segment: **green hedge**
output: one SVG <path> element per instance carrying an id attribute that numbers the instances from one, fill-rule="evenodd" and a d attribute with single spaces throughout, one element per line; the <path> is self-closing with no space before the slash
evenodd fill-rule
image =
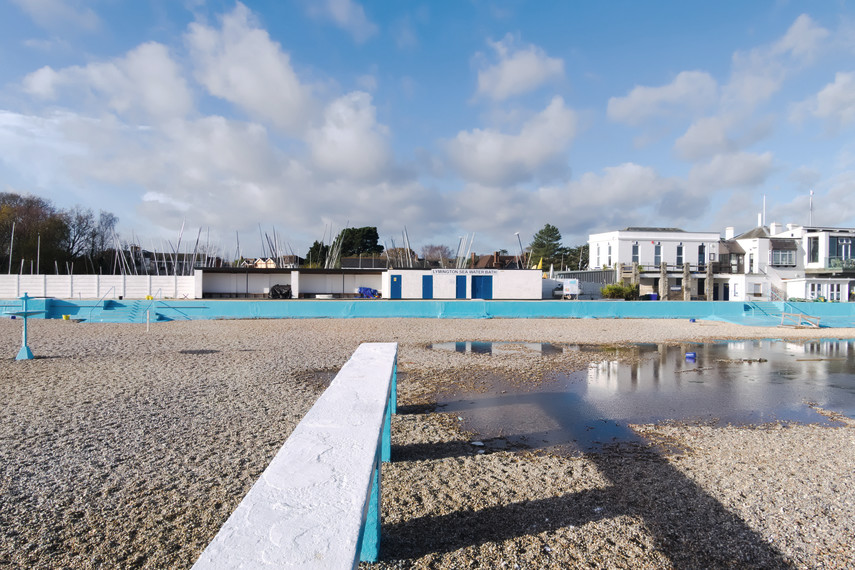
<path id="1" fill-rule="evenodd" d="M 636 300 L 639 296 L 639 285 L 610 284 L 601 289 L 601 293 L 604 298 L 615 299 Z"/>

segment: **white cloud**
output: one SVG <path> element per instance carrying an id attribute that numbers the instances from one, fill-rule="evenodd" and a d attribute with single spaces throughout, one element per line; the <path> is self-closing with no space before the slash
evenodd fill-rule
<path id="1" fill-rule="evenodd" d="M 812 98 L 805 102 L 806 106 L 815 117 L 825 119 L 834 125 L 847 125 L 855 121 L 855 72 L 838 72 L 835 76 L 835 80 L 827 85 Z"/>
<path id="2" fill-rule="evenodd" d="M 500 42 L 487 42 L 495 50 L 499 62 L 478 71 L 478 94 L 497 100 L 502 100 L 534 90 L 548 81 L 564 77 L 564 64 L 562 59 L 549 57 L 541 48 L 531 45 L 521 47 L 516 45 L 514 37 L 508 33 Z"/>
<path id="3" fill-rule="evenodd" d="M 99 18 L 91 8 L 83 6 L 84 2 L 69 0 L 11 0 L 32 18 L 35 23 L 44 28 L 51 29 L 65 29 L 73 27 L 89 31 L 97 29 L 100 23 Z"/>
<path id="4" fill-rule="evenodd" d="M 475 129 L 471 131 L 463 131 L 445 145 L 450 162 L 466 180 L 489 185 L 514 183 L 531 179 L 540 173 L 544 168 L 560 166 L 565 162 L 565 154 L 576 133 L 577 118 L 574 110 L 565 107 L 562 97 L 555 97 L 546 108 L 524 124 L 517 135 L 506 134 L 492 129 Z"/>
<path id="5" fill-rule="evenodd" d="M 361 43 L 377 33 L 379 27 L 367 18 L 363 6 L 353 0 L 316 0 L 308 2 L 308 13 L 314 17 L 329 20 L 337 26 L 351 34 L 356 42 Z"/>
<path id="6" fill-rule="evenodd" d="M 387 141 L 387 129 L 376 122 L 376 113 L 369 94 L 357 91 L 345 95 L 330 103 L 324 113 L 324 122 L 322 126 L 310 130 L 307 137 L 313 159 L 320 168 L 336 175 L 350 177 L 357 179 L 370 179 L 379 177 L 391 162 L 391 154 Z"/>
<path id="7" fill-rule="evenodd" d="M 31 95 L 44 99 L 56 99 L 61 92 L 83 93 L 94 97 L 96 105 L 105 104 L 117 113 L 126 114 L 143 111 L 147 116 L 160 119 L 186 115 L 192 108 L 192 97 L 179 67 L 170 56 L 168 50 L 164 45 L 152 42 L 143 44 L 130 51 L 123 57 L 107 62 L 92 63 L 84 67 L 74 66 L 56 71 L 49 67 L 44 67 L 26 76 L 23 81 L 23 89 Z"/>
<path id="8" fill-rule="evenodd" d="M 674 148 L 679 157 L 685 160 L 696 160 L 713 156 L 717 154 L 735 151 L 735 142 L 729 138 L 727 133 L 731 125 L 729 120 L 720 116 L 713 117 L 706 117 L 698 120 L 691 125 L 685 134 L 680 137 L 675 143 Z"/>
<path id="9" fill-rule="evenodd" d="M 607 112 L 610 119 L 632 125 L 637 125 L 655 116 L 668 115 L 686 110 L 698 111 L 708 107 L 717 101 L 718 89 L 717 82 L 708 73 L 700 71 L 683 71 L 677 75 L 671 83 L 658 87 L 635 86 L 626 97 L 613 97 L 609 99 Z"/>
<path id="10" fill-rule="evenodd" d="M 733 69 L 730 81 L 723 89 L 723 102 L 728 105 L 752 107 L 767 100 L 779 90 L 785 81 L 792 73 L 813 60 L 821 49 L 825 40 L 831 34 L 825 29 L 818 25 L 806 14 L 802 14 L 794 22 L 783 37 L 773 43 L 753 49 L 748 52 L 736 52 L 733 56 Z"/>
<path id="11" fill-rule="evenodd" d="M 712 190 L 730 188 L 742 188 L 756 186 L 764 182 L 774 168 L 773 156 L 771 152 L 756 154 L 741 152 L 738 153 L 716 155 L 708 163 L 696 165 L 690 172 L 688 180 L 691 186 L 703 189 Z"/>
<path id="12" fill-rule="evenodd" d="M 185 38 L 196 68 L 195 77 L 211 94 L 235 104 L 254 117 L 271 122 L 280 129 L 291 132 L 299 132 L 304 128 L 313 106 L 310 89 L 301 83 L 291 65 L 289 55 L 281 50 L 281 46 L 272 40 L 267 32 L 254 24 L 250 11 L 239 2 L 233 11 L 223 16 L 220 30 L 196 22 L 191 24 Z"/>

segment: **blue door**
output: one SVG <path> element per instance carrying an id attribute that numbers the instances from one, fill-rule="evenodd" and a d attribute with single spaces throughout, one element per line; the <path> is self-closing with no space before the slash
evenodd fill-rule
<path id="1" fill-rule="evenodd" d="M 472 276 L 472 299 L 492 299 L 492 276 Z"/>
<path id="2" fill-rule="evenodd" d="M 390 299 L 401 299 L 401 288 L 402 282 L 401 275 L 391 275 L 391 286 Z"/>
<path id="3" fill-rule="evenodd" d="M 729 301 L 729 294 L 730 292 L 729 283 L 723 283 L 722 286 L 723 290 L 722 295 L 724 301 Z"/>
<path id="4" fill-rule="evenodd" d="M 422 275 L 422 299 L 433 299 L 433 275 Z"/>
<path id="5" fill-rule="evenodd" d="M 466 299 L 466 275 L 457 275 L 456 278 L 456 299 Z"/>

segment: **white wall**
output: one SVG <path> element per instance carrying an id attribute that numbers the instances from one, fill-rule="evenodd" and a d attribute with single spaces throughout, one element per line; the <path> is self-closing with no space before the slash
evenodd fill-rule
<path id="1" fill-rule="evenodd" d="M 446 272 L 435 273 L 430 270 L 388 270 L 384 276 L 384 286 L 388 287 L 391 282 L 391 275 L 400 275 L 402 280 L 401 289 L 401 299 L 423 299 L 423 275 L 433 275 L 433 299 L 456 299 L 456 277 L 463 274 L 466 278 L 466 298 L 471 298 L 472 290 L 472 275 L 488 275 L 492 277 L 492 299 L 542 299 L 542 272 L 538 270 L 489 270 L 489 274 L 481 270 L 450 270 Z M 384 298 L 390 298 L 390 289 L 386 287 L 383 291 Z"/>
<path id="2" fill-rule="evenodd" d="M 670 265 L 677 264 L 677 246 L 683 244 L 683 263 L 698 265 L 698 249 L 701 244 L 706 245 L 705 262 L 710 261 L 709 254 L 717 252 L 717 245 L 720 238 L 719 234 L 708 232 L 637 232 L 616 231 L 589 235 L 589 267 L 599 268 L 605 265 L 611 267 L 618 263 L 632 265 L 632 245 L 637 241 L 639 250 L 639 264 L 644 265 L 654 265 L 656 243 L 661 244 L 661 260 Z M 610 244 L 612 249 L 611 264 L 608 263 L 608 250 Z M 599 258 L 596 252 L 599 245 Z"/>
<path id="3" fill-rule="evenodd" d="M 116 299 L 120 296 L 130 299 L 140 299 L 150 295 L 160 298 L 201 298 L 201 288 L 202 272 L 198 271 L 192 276 L 133 276 L 109 275 L 0 275 L 0 298 L 14 298 L 22 296 L 25 292 L 31 297 L 50 297 L 64 299 Z"/>

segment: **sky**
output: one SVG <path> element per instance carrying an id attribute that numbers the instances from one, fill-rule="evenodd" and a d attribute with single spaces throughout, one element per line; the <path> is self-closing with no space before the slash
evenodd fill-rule
<path id="1" fill-rule="evenodd" d="M 199 233 L 223 254 L 261 255 L 261 233 L 274 233 L 297 254 L 345 227 L 376 226 L 386 247 L 400 246 L 405 228 L 414 251 L 430 243 L 457 248 L 461 236 L 474 236 L 473 252 L 516 251 L 547 223 L 558 227 L 567 246 L 584 244 L 589 234 L 635 226 L 677 227 L 689 231 L 749 231 L 765 211 L 765 221 L 855 228 L 855 10 L 846 1 L 615 1 L 601 2 L 290 0 L 234 2 L 225 0 L 0 0 L 0 191 L 41 196 L 62 209 L 77 205 L 116 214 L 120 236 L 147 246 Z"/>

